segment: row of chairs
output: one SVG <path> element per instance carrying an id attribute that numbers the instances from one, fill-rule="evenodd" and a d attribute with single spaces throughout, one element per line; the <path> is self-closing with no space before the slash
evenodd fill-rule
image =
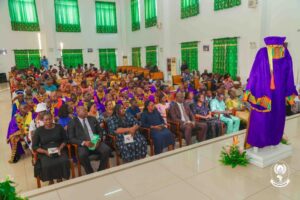
<path id="1" fill-rule="evenodd" d="M 67 144 L 68 157 L 70 164 L 71 178 L 75 178 L 75 165 L 72 152 L 76 153 L 75 154 L 77 167 L 78 177 L 82 176 L 81 165 L 78 154 L 78 145 L 74 144 Z M 104 122 L 104 128 L 107 133 L 108 133 L 107 136 L 106 141 L 103 140 L 103 137 L 101 142 L 107 142 L 112 149 L 115 153 L 116 164 L 118 167 L 121 163 L 121 159 L 120 152 L 117 147 L 116 142 L 116 136 L 110 133 L 106 122 Z M 154 145 L 153 141 L 151 137 L 150 130 L 149 128 L 144 128 L 140 127 L 140 131 L 144 136 L 146 138 L 147 142 L 150 147 L 150 156 L 154 156 Z M 33 156 L 33 165 L 35 165 L 38 161 L 38 153 L 35 151 L 32 152 Z M 90 155 L 89 158 L 90 161 L 95 161 L 100 160 L 100 157 L 96 155 Z M 41 186 L 41 180 L 39 176 L 37 176 L 36 179 L 37 183 L 37 187 L 40 188 Z M 110 164 L 106 167 L 110 168 Z"/>
<path id="2" fill-rule="evenodd" d="M 143 73 L 145 77 L 146 76 L 150 76 L 151 79 L 156 80 L 164 80 L 164 76 L 163 72 L 151 72 L 147 69 L 141 68 L 142 67 L 130 66 L 119 66 L 118 68 L 118 72 L 125 73 Z"/>
<path id="3" fill-rule="evenodd" d="M 75 144 L 67 144 L 68 156 L 70 164 L 71 176 L 73 178 L 75 178 L 75 164 L 73 158 L 72 152 L 75 152 L 78 176 L 82 176 L 80 160 L 79 161 L 78 150 L 78 146 Z M 108 143 L 108 144 L 115 153 L 115 162 L 118 167 L 121 163 L 121 155 L 119 149 L 117 148 L 116 141 L 117 140 L 115 135 L 111 133 L 109 133 L 109 129 L 106 122 L 104 122 L 104 128 L 107 133 L 106 141 L 104 141 L 102 137 L 102 142 L 106 142 Z M 179 144 L 180 149 L 183 145 L 183 143 L 184 135 L 181 130 L 180 124 L 181 123 L 170 120 L 169 112 L 167 110 L 167 119 L 168 127 L 174 135 L 176 140 Z M 150 147 L 150 156 L 154 156 L 154 144 L 153 140 L 151 136 L 151 132 L 150 128 L 148 128 L 140 127 L 139 132 L 144 136 L 147 141 L 147 142 Z M 37 163 L 38 157 L 38 153 L 34 151 L 33 152 L 33 164 Z M 88 158 L 92 161 L 99 160 L 99 156 L 95 155 L 92 155 Z M 37 185 L 38 188 L 42 187 L 41 186 L 41 182 L 40 177 L 36 177 Z M 226 128 L 225 124 L 223 122 L 222 124 L 222 135 L 225 134 Z M 218 120 L 220 120 L 220 115 L 215 113 L 213 113 L 213 114 L 218 116 Z M 106 167 L 110 168 L 110 164 Z M 201 120 L 197 118 L 196 118 L 196 120 Z"/>
<path id="4" fill-rule="evenodd" d="M 172 76 L 172 81 L 173 85 L 179 85 L 183 83 L 183 77 L 180 75 L 176 75 Z M 195 89 L 199 89 L 200 87 L 200 80 L 199 78 L 195 78 L 194 80 L 193 78 L 193 84 L 194 82 Z M 207 90 L 211 90 L 212 88 L 212 82 L 210 81 L 208 81 L 205 83 L 207 87 Z"/>

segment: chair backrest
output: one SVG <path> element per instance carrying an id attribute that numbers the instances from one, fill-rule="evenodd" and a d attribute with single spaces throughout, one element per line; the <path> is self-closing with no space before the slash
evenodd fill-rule
<path id="1" fill-rule="evenodd" d="M 103 123 L 104 127 L 103 127 L 106 132 L 109 133 L 109 130 L 107 122 L 104 120 Z"/>
<path id="2" fill-rule="evenodd" d="M 180 75 L 174 75 L 176 76 L 172 76 L 172 79 L 173 85 L 180 85 L 182 82 L 182 76 Z"/>
<path id="3" fill-rule="evenodd" d="M 194 83 L 195 89 L 199 89 L 200 87 L 200 79 L 199 78 L 195 78 L 194 81 Z"/>
<path id="4" fill-rule="evenodd" d="M 164 75 L 163 72 L 152 72 L 154 73 L 150 73 L 150 75 L 151 79 L 156 80 L 163 80 L 164 79 Z"/>

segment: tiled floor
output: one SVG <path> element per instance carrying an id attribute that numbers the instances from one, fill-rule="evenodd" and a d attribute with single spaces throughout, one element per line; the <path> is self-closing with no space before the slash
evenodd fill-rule
<path id="1" fill-rule="evenodd" d="M 31 200 L 80 200 L 84 199 L 95 200 L 103 199 L 142 200 L 204 200 L 208 199 L 233 200 L 240 200 L 244 199 L 253 200 L 287 200 L 289 199 L 300 200 L 300 116 L 287 121 L 286 126 L 286 131 L 293 147 L 293 155 L 289 158 L 285 160 L 289 166 L 291 170 L 290 178 L 291 182 L 286 188 L 278 189 L 273 187 L 270 183 L 271 175 L 271 171 L 270 167 L 262 169 L 253 166 L 232 168 L 223 166 L 218 162 L 221 147 L 231 143 L 231 139 L 224 140 L 178 153 L 174 151 L 175 154 L 170 153 L 165 157 L 124 169 L 134 163 L 112 168 L 105 172 L 95 173 L 89 176 L 85 176 L 34 191 L 31 195 L 37 192 L 43 192 L 43 193 L 32 196 Z M 23 192 L 34 189 L 36 187 L 29 155 L 17 164 L 8 164 L 7 161 L 9 157 L 9 147 L 5 142 L 5 137 L 10 111 L 8 92 L 0 92 L 0 109 L 2 112 L 2 118 L 0 122 L 2 133 L 0 140 L 0 177 L 9 174 L 13 176 L 18 184 L 17 190 Z M 242 145 L 244 135 L 239 137 Z M 141 163 L 145 161 L 139 161 L 136 163 Z M 148 161 L 153 158 L 147 158 Z"/>

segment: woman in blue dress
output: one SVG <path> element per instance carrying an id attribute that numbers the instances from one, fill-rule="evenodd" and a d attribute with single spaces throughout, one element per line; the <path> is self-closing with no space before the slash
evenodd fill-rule
<path id="1" fill-rule="evenodd" d="M 72 118 L 71 109 L 69 105 L 67 104 L 63 104 L 60 108 L 58 112 L 58 118 L 59 116 L 58 123 L 59 124 L 66 130 L 67 128 L 68 123 L 70 122 Z"/>
<path id="2" fill-rule="evenodd" d="M 171 131 L 167 128 L 166 127 L 164 119 L 162 117 L 158 111 L 155 107 L 153 102 L 148 100 L 145 103 L 144 111 L 143 112 L 141 118 L 142 127 L 146 128 L 150 128 L 151 132 L 151 136 L 154 142 L 154 150 L 155 154 L 160 154 L 163 150 L 163 149 L 167 147 L 169 151 L 174 149 L 175 139 L 174 141 L 174 136 Z"/>

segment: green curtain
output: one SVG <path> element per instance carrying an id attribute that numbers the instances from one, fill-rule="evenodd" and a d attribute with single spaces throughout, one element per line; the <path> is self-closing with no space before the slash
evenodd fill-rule
<path id="1" fill-rule="evenodd" d="M 132 66 L 135 66 L 140 67 L 141 65 L 141 48 L 137 47 L 139 48 L 132 48 Z"/>
<path id="2" fill-rule="evenodd" d="M 213 73 L 215 73 L 223 75 L 225 74 L 225 43 L 223 39 L 215 39 L 213 43 Z"/>
<path id="3" fill-rule="evenodd" d="M 132 31 L 140 30 L 140 21 L 139 6 L 139 0 L 131 0 L 131 13 L 132 27 Z"/>
<path id="4" fill-rule="evenodd" d="M 215 11 L 229 8 L 241 5 L 241 0 L 214 0 L 214 9 Z"/>
<path id="5" fill-rule="evenodd" d="M 116 3 L 114 2 L 108 2 L 96 1 L 96 21 L 97 33 L 117 33 L 117 26 L 116 7 Z"/>
<path id="6" fill-rule="evenodd" d="M 63 63 L 66 68 L 77 68 L 78 65 L 83 65 L 83 59 L 82 50 L 80 49 L 64 49 L 62 52 Z"/>
<path id="7" fill-rule="evenodd" d="M 182 62 L 186 62 L 187 66 L 188 66 L 190 71 L 198 71 L 198 42 L 188 42 L 186 43 L 182 43 L 181 46 L 181 50 Z"/>
<path id="8" fill-rule="evenodd" d="M 55 11 L 56 27 L 56 31 L 59 32 L 81 32 L 80 21 L 78 4 L 78 0 L 55 0 Z"/>
<path id="9" fill-rule="evenodd" d="M 213 54 L 213 72 L 215 73 L 222 74 L 220 75 L 228 74 L 234 79 L 236 79 L 237 74 L 238 62 L 238 46 L 237 48 L 238 43 L 237 38 L 224 38 L 222 39 L 215 39 L 214 41 Z"/>
<path id="10" fill-rule="evenodd" d="M 144 1 L 145 11 L 145 26 L 146 28 L 156 26 L 157 24 L 157 15 L 156 4 L 156 0 L 146 0 Z"/>
<path id="11" fill-rule="evenodd" d="M 150 47 L 146 47 L 146 62 L 147 66 L 149 64 L 151 66 L 157 66 L 157 46 L 148 46 Z"/>
<path id="12" fill-rule="evenodd" d="M 199 13 L 199 0 L 181 0 L 181 17 L 182 19 L 198 15 Z"/>
<path id="13" fill-rule="evenodd" d="M 238 51 L 237 46 L 237 38 L 232 38 L 227 40 L 226 53 L 226 73 L 230 74 L 230 75 L 235 81 L 237 74 L 237 70 L 238 62 L 237 64 L 238 58 L 238 54 L 237 56 Z"/>
<path id="14" fill-rule="evenodd" d="M 116 73 L 117 66 L 116 55 L 116 50 L 114 49 L 99 49 L 99 56 L 100 68 L 106 70 L 104 71 L 109 71 L 115 73 Z"/>
<path id="15" fill-rule="evenodd" d="M 17 69 L 25 69 L 29 67 L 30 65 L 34 65 L 36 68 L 40 68 L 40 54 L 39 50 L 14 50 L 15 58 L 15 62 Z"/>
<path id="16" fill-rule="evenodd" d="M 12 30 L 17 31 L 40 31 L 39 22 L 36 7 L 35 0 L 8 0 L 9 10 L 10 17 L 11 21 Z"/>

